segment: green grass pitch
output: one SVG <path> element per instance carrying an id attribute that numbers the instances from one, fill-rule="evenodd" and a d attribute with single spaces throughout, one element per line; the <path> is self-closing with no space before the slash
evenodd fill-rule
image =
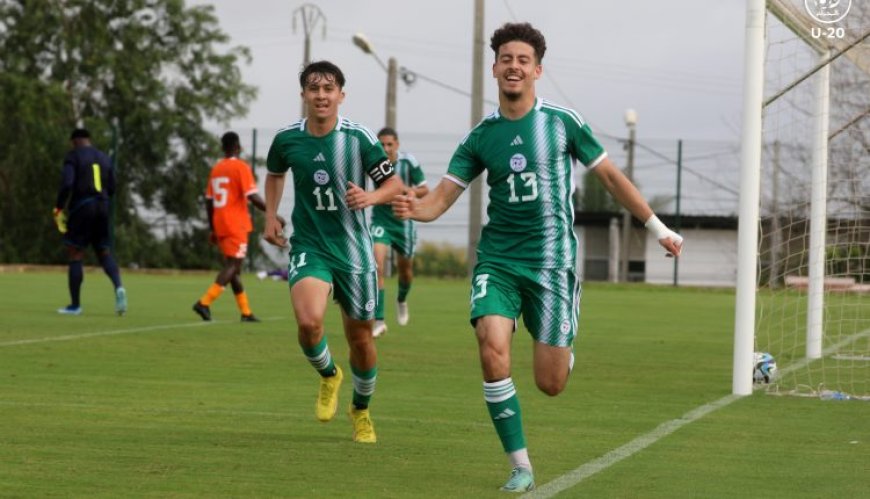
<path id="1" fill-rule="evenodd" d="M 229 291 L 213 307 L 214 323 L 204 324 L 189 308 L 213 279 L 212 273 L 172 275 L 124 274 L 130 303 L 127 317 L 114 316 L 111 287 L 104 275 L 90 268 L 83 287 L 83 316 L 61 317 L 54 310 L 67 303 L 66 277 L 62 272 L 0 273 L 0 497 L 186 497 L 471 498 L 498 497 L 509 468 L 484 406 L 475 340 L 468 324 L 468 282 L 416 279 L 410 296 L 411 324 L 400 328 L 394 321 L 395 280 L 388 281 L 388 334 L 378 341 L 379 377 L 371 408 L 379 440 L 373 447 L 353 443 L 346 411 L 352 389 L 348 378 L 342 387 L 339 414 L 327 425 L 313 417 L 318 378 L 299 351 L 286 283 L 244 276 L 254 312 L 265 322 L 243 325 Z M 566 392 L 553 399 L 535 390 L 531 369 L 531 341 L 523 328 L 515 337 L 513 366 L 538 486 L 544 485 L 701 406 L 723 398 L 731 391 L 734 292 L 592 284 L 584 288 L 576 368 Z M 736 401 L 680 429 L 560 493 L 559 497 L 631 498 L 862 497 L 870 488 L 870 404 L 756 395 Z M 347 367 L 347 348 L 339 326 L 337 308 L 331 305 L 326 324 L 330 346 L 340 366 Z"/>

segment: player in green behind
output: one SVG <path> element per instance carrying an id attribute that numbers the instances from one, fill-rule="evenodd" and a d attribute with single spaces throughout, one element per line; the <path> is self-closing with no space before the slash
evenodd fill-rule
<path id="1" fill-rule="evenodd" d="M 396 251 L 398 274 L 397 321 L 399 325 L 407 325 L 409 318 L 407 299 L 413 279 L 413 261 L 416 242 L 416 234 L 415 221 L 396 219 L 389 205 L 377 205 L 372 208 L 371 230 L 374 241 L 374 252 L 378 273 L 378 298 L 373 335 L 376 339 L 388 330 L 384 320 L 385 290 L 384 280 L 387 256 L 391 247 Z M 425 177 L 420 165 L 412 155 L 398 150 L 400 145 L 397 133 L 393 128 L 385 127 L 378 132 L 378 138 L 387 154 L 399 177 L 405 185 L 414 190 L 416 197 L 424 197 L 428 192 Z"/>
<path id="2" fill-rule="evenodd" d="M 350 414 L 354 428 L 353 437 L 355 442 L 376 443 L 376 436 L 368 408 L 376 383 L 377 359 L 372 329 L 377 297 L 377 279 L 371 239 L 364 212 L 365 207 L 389 202 L 403 187 L 378 140 L 370 130 L 338 115 L 338 109 L 344 98 L 345 77 L 338 67 L 326 60 L 307 65 L 300 74 L 302 97 L 307 109 L 307 117 L 279 131 L 273 141 L 267 157 L 268 175 L 265 182 L 266 218 L 264 236 L 270 243 L 283 247 L 287 245 L 277 212 L 282 197 L 286 172 L 292 170 L 294 193 L 288 274 L 291 301 L 298 328 L 298 341 L 305 356 L 322 377 L 315 412 L 319 421 L 328 422 L 335 416 L 343 374 L 332 358 L 323 326 L 330 291 L 341 308 L 345 336 L 349 345 L 353 392 Z M 367 176 L 375 183 L 375 191 L 364 191 Z"/>
<path id="3" fill-rule="evenodd" d="M 547 48 L 542 34 L 527 23 L 506 24 L 494 32 L 490 43 L 496 57 L 492 69 L 499 91 L 499 108 L 485 118 L 464 138 L 451 159 L 445 177 L 429 195 L 419 201 L 409 192 L 394 199 L 392 208 L 398 217 L 430 222 L 445 212 L 457 199 L 470 182 L 486 170 L 489 189 L 488 222 L 482 232 L 471 288 L 471 322 L 475 328 L 484 380 L 483 391 L 488 411 L 513 470 L 502 490 L 512 492 L 531 491 L 535 485 L 523 429 L 519 399 L 511 375 L 511 340 L 520 314 L 534 341 L 533 366 L 537 388 L 551 397 L 563 392 L 574 364 L 573 346 L 579 315 L 580 283 L 575 272 L 577 241 L 573 231 L 573 161 L 578 160 L 595 174 L 616 200 L 647 225 L 664 248 L 673 256 L 679 256 L 683 239 L 660 222 L 636 188 L 610 160 L 578 113 L 536 97 L 535 83 L 542 73 L 541 61 Z"/>

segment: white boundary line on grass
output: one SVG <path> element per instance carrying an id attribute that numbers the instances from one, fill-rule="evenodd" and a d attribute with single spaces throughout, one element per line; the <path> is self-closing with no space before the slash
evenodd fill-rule
<path id="1" fill-rule="evenodd" d="M 216 324 L 228 324 L 230 321 L 215 321 L 204 321 L 188 323 L 159 325 L 97 332 L 58 336 L 0 342 L 0 347 L 4 347 L 51 342 L 69 341 L 88 338 L 156 331 L 160 330 L 177 328 L 198 327 L 204 327 Z M 283 319 L 283 317 L 271 317 L 260 320 L 265 321 L 273 321 Z"/>
<path id="2" fill-rule="evenodd" d="M 525 495 L 534 498 L 549 498 L 578 484 L 584 480 L 620 461 L 633 455 L 674 432 L 682 427 L 692 423 L 717 410 L 727 406 L 743 397 L 732 394 L 710 403 L 706 404 L 686 413 L 682 417 L 663 423 L 650 432 L 640 436 L 624 445 L 553 480 Z M 870 328 L 829 346 L 823 352 L 822 358 L 827 356 L 849 344 L 870 335 Z M 788 373 L 802 368 L 819 359 L 804 359 L 781 370 L 782 373 Z"/>

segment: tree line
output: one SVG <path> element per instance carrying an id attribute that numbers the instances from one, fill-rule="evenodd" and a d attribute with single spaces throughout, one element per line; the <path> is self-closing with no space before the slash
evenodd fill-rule
<path id="1" fill-rule="evenodd" d="M 211 266 L 215 256 L 207 247 L 207 226 L 203 204 L 203 187 L 220 144 L 202 125 L 208 120 L 224 123 L 243 115 L 257 90 L 242 81 L 239 65 L 251 61 L 247 47 L 228 47 L 229 37 L 221 31 L 212 6 L 187 7 L 182 0 L 8 0 L 0 2 L 0 128 L 4 135 L 0 151 L 0 263 L 60 263 L 66 260 L 50 216 L 60 178 L 61 161 L 69 147 L 69 132 L 78 125 L 90 129 L 95 145 L 116 157 L 118 188 L 113 205 L 115 251 L 120 264 L 153 267 L 203 268 Z M 165 237 L 155 235 L 142 216 L 141 209 L 167 214 L 181 222 L 179 228 Z"/>

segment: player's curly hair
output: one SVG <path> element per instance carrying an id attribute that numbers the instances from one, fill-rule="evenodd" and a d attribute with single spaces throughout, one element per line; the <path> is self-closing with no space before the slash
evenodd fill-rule
<path id="1" fill-rule="evenodd" d="M 299 76 L 300 87 L 304 89 L 309 77 L 313 74 L 319 74 L 327 77 L 327 79 L 331 79 L 337 84 L 339 88 L 343 88 L 345 84 L 345 76 L 339 67 L 329 61 L 324 60 L 312 62 L 303 69 Z"/>
<path id="2" fill-rule="evenodd" d="M 499 49 L 504 44 L 513 41 L 519 41 L 524 42 L 532 46 L 535 52 L 538 65 L 542 62 L 546 49 L 546 43 L 543 34 L 529 23 L 506 23 L 495 31 L 492 36 L 490 45 L 497 58 Z"/>

